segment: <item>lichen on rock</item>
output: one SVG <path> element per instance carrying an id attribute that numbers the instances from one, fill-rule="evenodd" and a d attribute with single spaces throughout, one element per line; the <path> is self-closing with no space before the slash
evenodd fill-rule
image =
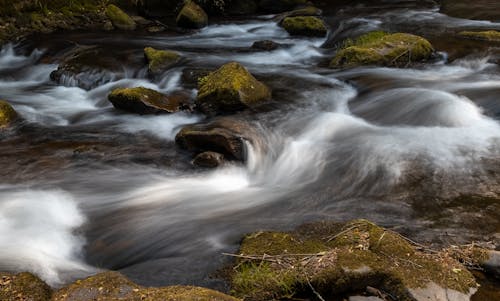
<path id="1" fill-rule="evenodd" d="M 235 62 L 231 62 L 224 65 L 217 70 L 204 77 L 199 80 L 199 88 L 196 103 L 200 110 L 208 114 L 214 114 L 218 112 L 231 112 L 254 106 L 271 99 L 271 90 L 264 84 L 256 79 L 245 67 L 240 64 Z"/>
<path id="2" fill-rule="evenodd" d="M 346 41 L 330 63 L 330 68 L 340 68 L 353 67 L 363 65 L 402 66 L 406 66 L 411 63 L 429 59 L 432 55 L 434 50 L 430 42 L 420 36 L 404 33 L 397 33 L 391 34 L 383 32 L 370 32 L 355 39 Z"/>
<path id="3" fill-rule="evenodd" d="M 107 6 L 106 10 L 106 14 L 116 28 L 123 30 L 135 30 L 137 26 L 136 23 L 131 17 L 118 7 L 115 5 L 111 4 Z"/>
<path id="4" fill-rule="evenodd" d="M 364 290 L 368 286 L 377 288 L 393 296 L 398 300 L 424 300 L 430 293 L 439 296 L 453 295 L 458 300 L 467 300 L 476 291 L 477 285 L 471 273 L 455 259 L 445 254 L 427 253 L 418 249 L 397 233 L 380 227 L 366 220 L 357 220 L 344 224 L 324 222 L 305 225 L 292 232 L 259 232 L 246 236 L 241 245 L 235 270 L 231 277 L 232 291 L 236 296 L 253 300 L 275 300 L 298 297 L 313 296 L 312 288 L 323 297 L 344 296 Z"/>
<path id="5" fill-rule="evenodd" d="M 312 36 L 323 37 L 327 35 L 328 29 L 324 21 L 317 17 L 313 16 L 295 16 L 293 17 L 285 17 L 281 23 L 281 25 L 288 33 L 292 35 Z"/>
<path id="6" fill-rule="evenodd" d="M 145 56 L 148 62 L 148 70 L 150 74 L 155 75 L 159 74 L 164 71 L 171 67 L 177 63 L 178 63 L 181 57 L 177 52 L 166 50 L 160 50 L 150 47 L 146 47 L 144 50 Z"/>

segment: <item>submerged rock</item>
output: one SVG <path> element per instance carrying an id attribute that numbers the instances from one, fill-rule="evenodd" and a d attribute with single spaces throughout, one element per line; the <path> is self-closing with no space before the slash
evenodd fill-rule
<path id="1" fill-rule="evenodd" d="M 16 274 L 6 273 L 0 273 L 0 300 L 5 301 L 16 301 L 20 300 L 41 301 L 47 301 L 50 299 L 52 291 L 48 285 L 37 277 L 30 273 L 25 272 Z"/>
<path id="2" fill-rule="evenodd" d="M 278 43 L 271 40 L 262 40 L 258 41 L 255 41 L 252 45 L 251 47 L 254 49 L 260 50 L 269 51 L 275 50 L 281 47 L 281 44 Z"/>
<path id="3" fill-rule="evenodd" d="M 205 27 L 208 25 L 208 17 L 204 10 L 198 5 L 194 1 L 188 0 L 183 7 L 176 18 L 176 22 L 179 27 L 194 29 L 197 29 Z"/>
<path id="4" fill-rule="evenodd" d="M 173 113 L 182 110 L 189 109 L 189 104 L 186 98 L 181 95 L 174 95 L 168 96 L 151 89 L 140 87 L 136 87 L 134 88 L 119 88 L 112 91 L 108 96 L 108 100 L 112 103 L 115 108 L 129 112 L 141 114 Z"/>
<path id="5" fill-rule="evenodd" d="M 276 13 L 278 13 L 294 9 L 296 7 L 299 5 L 307 4 L 307 0 L 260 0 L 258 4 L 260 9 L 265 12 Z"/>
<path id="6" fill-rule="evenodd" d="M 241 161 L 245 160 L 245 141 L 255 142 L 255 132 L 250 124 L 241 120 L 226 117 L 217 119 L 216 120 L 206 124 L 187 125 L 177 134 L 175 140 L 178 145 L 183 148 L 198 153 L 207 152 L 207 151 L 220 153 L 231 160 L 237 160 Z"/>
<path id="7" fill-rule="evenodd" d="M 429 41 L 419 36 L 405 33 L 397 33 L 391 34 L 383 32 L 372 32 L 361 36 L 353 41 L 346 41 L 344 46 L 340 49 L 330 63 L 330 68 L 349 67 L 353 67 L 361 65 L 403 66 L 413 62 L 417 62 L 429 59 L 435 51 Z"/>
<path id="8" fill-rule="evenodd" d="M 193 160 L 193 165 L 201 167 L 210 168 L 215 168 L 224 164 L 224 155 L 216 152 L 209 151 L 198 154 Z"/>
<path id="9" fill-rule="evenodd" d="M 492 30 L 490 31 L 483 31 L 479 32 L 469 31 L 463 31 L 459 33 L 460 36 L 472 39 L 482 40 L 487 41 L 500 42 L 500 32 L 498 31 Z"/>
<path id="10" fill-rule="evenodd" d="M 297 16 L 295 17 L 287 17 L 282 20 L 281 25 L 289 34 L 294 35 L 313 36 L 322 37 L 326 36 L 328 30 L 324 22 L 320 18 L 313 16 Z"/>
<path id="11" fill-rule="evenodd" d="M 146 47 L 144 50 L 145 56 L 148 62 L 148 70 L 150 74 L 155 75 L 159 74 L 168 69 L 180 61 L 181 57 L 177 52 L 166 50 L 161 50 L 155 49 L 151 47 Z"/>
<path id="12" fill-rule="evenodd" d="M 136 22 L 127 14 L 118 7 L 115 5 L 111 4 L 106 7 L 106 14 L 116 28 L 123 30 L 135 30 L 136 28 Z"/>
<path id="13" fill-rule="evenodd" d="M 232 290 L 236 296 L 253 300 L 270 300 L 309 296 L 314 297 L 312 290 L 324 297 L 357 295 L 368 287 L 381 291 L 398 300 L 407 301 L 423 301 L 468 300 L 477 289 L 477 284 L 471 273 L 461 264 L 446 253 L 428 253 L 418 250 L 399 234 L 380 227 L 366 220 L 357 220 L 344 224 L 340 224 L 324 222 L 305 225 L 292 232 L 260 232 L 248 235 L 241 244 L 237 265 L 231 278 Z"/>
<path id="14" fill-rule="evenodd" d="M 10 126 L 18 117 L 17 113 L 8 102 L 1 100 L 0 101 L 0 129 L 3 128 Z"/>
<path id="15" fill-rule="evenodd" d="M 196 104 L 200 110 L 208 114 L 213 114 L 219 112 L 230 112 L 239 110 L 256 105 L 271 99 L 271 90 L 264 84 L 256 79 L 253 75 L 249 73 L 247 69 L 238 63 L 232 62 L 222 66 L 222 67 L 199 80 L 199 89 Z"/>

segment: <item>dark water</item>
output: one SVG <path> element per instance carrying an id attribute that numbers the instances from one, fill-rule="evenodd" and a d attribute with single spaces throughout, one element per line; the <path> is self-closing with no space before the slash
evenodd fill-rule
<path id="1" fill-rule="evenodd" d="M 118 270 L 145 285 L 192 284 L 221 287 L 220 281 L 209 276 L 228 261 L 220 253 L 235 251 L 243 234 L 262 229 L 290 229 L 306 221 L 329 219 L 341 221 L 365 217 L 421 241 L 439 245 L 483 241 L 500 242 L 500 134 L 498 93 L 500 89 L 499 45 L 461 39 L 453 34 L 463 29 L 500 29 L 500 23 L 452 18 L 440 13 L 438 8 L 397 8 L 389 9 L 359 7 L 326 16 L 333 29 L 328 39 L 292 38 L 268 16 L 217 23 L 195 33 L 80 33 L 44 35 L 2 50 L 0 57 L 0 98 L 8 99 L 25 120 L 19 127 L 1 133 L 0 152 L 0 270 L 31 270 L 55 286 L 104 268 Z M 145 86 L 167 93 L 177 91 L 197 95 L 193 84 L 182 79 L 183 70 L 192 68 L 213 69 L 228 61 L 239 61 L 273 89 L 273 101 L 269 106 L 236 116 L 253 124 L 259 145 L 248 145 L 246 164 L 233 164 L 214 171 L 197 170 L 190 165 L 191 154 L 178 149 L 173 140 L 182 125 L 203 121 L 204 116 L 182 113 L 142 117 L 115 111 L 105 97 L 115 87 Z M 334 46 L 344 37 L 378 29 L 419 33 L 431 39 L 440 53 L 433 62 L 408 69 L 363 68 L 341 71 L 322 68 L 334 54 Z M 112 70 L 90 70 L 79 78 L 63 78 L 63 86 L 51 81 L 49 75 L 70 51 L 83 46 L 95 46 L 101 52 L 94 60 L 117 62 Z M 182 63 L 154 80 L 147 79 L 142 49 L 146 46 L 176 50 L 185 58 Z M 269 52 L 249 50 L 255 40 L 271 39 L 288 46 Z M 93 88 L 87 91 L 75 85 L 97 81 Z"/>

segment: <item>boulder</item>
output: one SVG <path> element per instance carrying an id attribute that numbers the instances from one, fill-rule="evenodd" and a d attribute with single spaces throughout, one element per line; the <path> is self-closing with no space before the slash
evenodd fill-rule
<path id="1" fill-rule="evenodd" d="M 185 95 L 180 94 L 167 96 L 154 90 L 142 87 L 136 87 L 134 88 L 119 88 L 112 91 L 108 96 L 108 100 L 112 103 L 115 108 L 129 112 L 141 114 L 173 113 L 182 110 L 190 109 L 190 105 Z"/>
<path id="2" fill-rule="evenodd" d="M 400 66 L 406 66 L 413 62 L 417 62 L 429 59 L 433 55 L 434 50 L 430 42 L 420 36 L 404 33 L 397 33 L 391 34 L 383 32 L 372 32 L 361 36 L 353 41 L 349 40 L 344 42 L 344 46 L 340 49 L 330 63 L 330 68 L 338 68 L 353 67 L 361 65 L 375 65 L 399 67 Z"/>
<path id="3" fill-rule="evenodd" d="M 4 273 L 0 273 L 0 300 L 7 301 L 29 300 L 32 301 L 47 301 L 50 299 L 52 291 L 48 285 L 37 277 L 30 273 L 25 272 L 16 274 Z"/>
<path id="4" fill-rule="evenodd" d="M 177 26 L 190 29 L 197 29 L 205 27 L 208 25 L 208 17 L 204 10 L 198 5 L 195 2 L 188 0 L 183 7 L 179 13 L 176 19 Z"/>
<path id="5" fill-rule="evenodd" d="M 305 16 L 321 16 L 323 12 L 322 11 L 322 10 L 316 7 L 312 6 L 307 6 L 305 7 L 296 9 L 291 11 L 285 12 L 281 14 L 276 17 L 279 21 L 280 24 L 282 22 L 284 18 L 288 17 Z"/>
<path id="6" fill-rule="evenodd" d="M 291 232 L 256 232 L 245 237 L 237 254 L 238 259 L 231 278 L 232 290 L 236 296 L 250 300 L 278 300 L 282 298 L 292 299 L 295 297 L 304 299 L 315 298 L 317 293 L 327 300 L 335 296 L 356 296 L 364 290 L 368 295 L 375 291 L 384 292 L 390 300 L 413 301 L 440 301 L 453 300 L 467 301 L 476 291 L 478 286 L 472 274 L 459 262 L 445 252 L 426 252 L 418 249 L 397 233 L 380 227 L 366 220 L 356 220 L 345 224 L 325 222 L 304 225 Z"/>
<path id="7" fill-rule="evenodd" d="M 181 57 L 177 52 L 166 50 L 161 50 L 155 49 L 151 47 L 146 47 L 144 50 L 145 56 L 148 63 L 148 70 L 150 74 L 155 75 L 160 74 L 174 65 L 180 61 Z"/>
<path id="8" fill-rule="evenodd" d="M 226 301 L 237 301 L 239 300 L 216 291 L 204 288 L 188 286 L 148 287 L 143 287 L 134 283 L 119 273 L 115 272 L 104 272 L 76 282 L 68 286 L 61 289 L 53 294 L 52 301 L 82 301 L 105 300 L 143 300 L 148 301 L 165 300 L 188 301 L 211 301 L 215 300 Z"/>
<path id="9" fill-rule="evenodd" d="M 178 145 L 183 148 L 196 153 L 200 153 L 209 151 L 223 154 L 227 159 L 241 161 L 245 161 L 245 140 L 255 144 L 255 132 L 250 124 L 244 121 L 232 118 L 226 117 L 224 118 L 219 118 L 209 123 L 189 125 L 185 126 L 176 136 L 175 140 Z"/>
<path id="10" fill-rule="evenodd" d="M 307 0 L 260 0 L 258 4 L 259 5 L 259 9 L 265 12 L 274 13 L 278 13 L 294 9 L 296 7 L 299 5 L 303 5 L 307 3 Z"/>
<path id="11" fill-rule="evenodd" d="M 204 77 L 199 80 L 199 89 L 196 101 L 198 108 L 202 111 L 208 114 L 214 114 L 218 112 L 230 112 L 239 110 L 257 105 L 267 100 L 271 99 L 271 91 L 267 86 L 256 79 L 253 75 L 249 73 L 247 69 L 240 64 L 235 62 L 231 62 L 224 65 L 217 70 Z"/>
<path id="12" fill-rule="evenodd" d="M 5 128 L 9 126 L 18 118 L 18 114 L 17 113 L 8 102 L 1 100 L 0 101 L 0 129 Z"/>
<path id="13" fill-rule="evenodd" d="M 259 40 L 261 41 L 256 41 L 252 44 L 251 48 L 259 50 L 270 51 L 276 50 L 277 49 L 281 47 L 281 44 L 275 42 L 271 40 Z"/>
<path id="14" fill-rule="evenodd" d="M 215 168 L 224 164 L 224 155 L 216 152 L 209 151 L 198 154 L 193 161 L 193 165 L 200 167 L 211 168 Z"/>
<path id="15" fill-rule="evenodd" d="M 471 39 L 479 40 L 496 42 L 500 42 L 500 32 L 495 30 L 491 30 L 489 31 L 482 31 L 478 32 L 470 31 L 463 31 L 459 33 L 460 36 Z"/>
<path id="16" fill-rule="evenodd" d="M 281 26 L 291 35 L 313 36 L 318 37 L 323 37 L 327 35 L 328 30 L 326 24 L 320 18 L 313 16 L 297 16 L 295 17 L 285 17 L 281 23 Z"/>
<path id="17" fill-rule="evenodd" d="M 106 14 L 107 16 L 115 27 L 122 30 L 135 30 L 136 28 L 136 22 L 127 14 L 118 7 L 112 4 L 111 4 L 106 7 Z"/>
<path id="18" fill-rule="evenodd" d="M 181 77 L 182 82 L 186 87 L 187 88 L 193 89 L 198 87 L 199 80 L 214 71 L 213 69 L 194 67 L 188 67 L 183 69 Z"/>

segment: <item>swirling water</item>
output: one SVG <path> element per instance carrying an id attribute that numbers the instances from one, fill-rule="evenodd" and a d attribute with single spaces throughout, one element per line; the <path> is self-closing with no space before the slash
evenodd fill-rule
<path id="1" fill-rule="evenodd" d="M 18 127 L 1 133 L 0 240 L 0 270 L 31 270 L 56 286 L 103 268 L 118 269 L 142 284 L 157 285 L 180 283 L 219 286 L 219 281 L 209 276 L 227 260 L 221 253 L 235 251 L 243 234 L 261 229 L 289 229 L 303 222 L 325 219 L 341 221 L 356 218 L 368 218 L 389 227 L 395 227 L 413 237 L 430 241 L 499 240 L 499 153 L 500 133 L 498 95 L 500 88 L 500 69 L 488 54 L 448 62 L 446 50 L 435 62 L 409 69 L 364 68 L 342 71 L 319 68 L 332 54 L 332 50 L 323 48 L 324 39 L 292 38 L 267 17 L 213 25 L 189 35 L 166 34 L 133 36 L 114 34 L 102 39 L 102 34 L 51 35 L 42 41 L 5 47 L 0 53 L 0 98 L 9 100 L 25 121 Z M 247 145 L 245 164 L 231 164 L 212 171 L 193 169 L 189 163 L 189 154 L 177 148 L 173 142 L 175 135 L 183 125 L 202 121 L 205 116 L 185 113 L 151 116 L 131 115 L 114 110 L 105 97 L 115 87 L 146 86 L 166 93 L 182 89 L 196 95 L 196 89 L 185 84 L 181 78 L 183 69 L 197 67 L 212 69 L 228 61 L 238 61 L 274 89 L 274 103 L 260 112 L 244 112 L 237 116 L 255 126 L 259 143 Z M 122 69 L 88 91 L 78 87 L 78 79 L 66 78 L 60 86 L 48 77 L 69 46 L 60 41 L 68 39 L 87 45 L 98 45 L 111 53 L 121 51 L 140 58 L 143 46 L 174 49 L 181 53 L 186 61 L 154 80 L 147 79 L 141 59 L 123 63 Z M 439 28 L 451 23 L 445 16 L 434 11 L 404 11 L 358 17 L 347 16 L 343 21 L 345 32 L 361 32 L 394 26 L 394 14 L 401 17 L 402 28 L 413 22 L 425 22 Z M 249 50 L 255 40 L 271 39 L 285 46 L 270 52 Z M 454 19 L 453 26 L 498 27 L 497 23 Z M 481 202 L 461 201 L 464 194 L 482 198 Z M 342 37 L 340 29 L 332 35 Z M 51 45 L 66 45 L 53 50 Z"/>

